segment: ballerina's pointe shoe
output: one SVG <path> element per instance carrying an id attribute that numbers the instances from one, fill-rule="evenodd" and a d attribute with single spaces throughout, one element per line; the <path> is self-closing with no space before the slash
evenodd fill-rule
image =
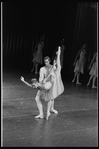
<path id="1" fill-rule="evenodd" d="M 44 116 L 42 115 L 38 115 L 34 117 L 38 119 L 39 118 L 44 118 Z"/>
<path id="2" fill-rule="evenodd" d="M 48 112 L 46 118 L 47 121 L 48 119 L 51 114 L 52 113 Z"/>
<path id="3" fill-rule="evenodd" d="M 58 111 L 54 109 L 53 109 L 50 111 L 56 114 L 58 114 Z"/>

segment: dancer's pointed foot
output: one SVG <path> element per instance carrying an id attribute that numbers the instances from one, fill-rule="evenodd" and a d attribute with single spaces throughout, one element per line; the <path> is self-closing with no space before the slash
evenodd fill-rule
<path id="1" fill-rule="evenodd" d="M 54 109 L 51 109 L 51 113 L 52 112 L 56 114 L 58 114 L 58 111 Z"/>
<path id="2" fill-rule="evenodd" d="M 81 85 L 81 83 L 79 82 L 77 82 L 75 83 Z"/>
<path id="3" fill-rule="evenodd" d="M 39 115 L 35 116 L 35 118 L 44 118 L 44 116 L 42 115 Z"/>
<path id="4" fill-rule="evenodd" d="M 50 112 L 47 112 L 46 120 L 48 120 L 48 119 L 51 114 Z"/>
<path id="5" fill-rule="evenodd" d="M 96 86 L 92 86 L 92 88 L 98 88 Z"/>

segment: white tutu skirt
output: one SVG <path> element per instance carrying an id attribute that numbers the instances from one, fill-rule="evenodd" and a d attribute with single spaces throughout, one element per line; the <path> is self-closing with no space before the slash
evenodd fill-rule
<path id="1" fill-rule="evenodd" d="M 82 73 L 83 75 L 84 71 L 85 63 L 86 60 L 84 59 L 80 59 L 78 60 L 77 60 L 74 70 L 74 72 L 78 71 Z"/>

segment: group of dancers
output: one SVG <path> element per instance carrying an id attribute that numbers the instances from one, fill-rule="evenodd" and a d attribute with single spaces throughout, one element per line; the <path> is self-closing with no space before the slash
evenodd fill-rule
<path id="1" fill-rule="evenodd" d="M 87 49 L 86 51 L 87 47 L 86 46 L 88 45 L 84 44 L 83 44 L 81 48 L 82 49 L 78 51 L 77 55 L 73 64 L 74 68 L 74 77 L 72 81 L 73 82 L 75 82 L 75 79 L 76 81 L 77 82 L 75 83 L 80 85 L 81 84 L 79 80 L 80 80 L 80 76 L 82 73 L 83 75 L 85 71 L 86 61 L 86 57 Z M 39 74 L 38 69 L 40 64 L 41 66 L 43 63 L 42 48 L 43 50 L 44 44 L 44 36 L 42 36 L 40 40 L 35 47 L 36 50 L 34 50 L 33 55 L 33 61 L 32 59 L 33 65 L 33 70 L 32 68 L 31 72 L 35 71 L 35 74 Z M 93 57 L 91 61 L 89 67 L 88 65 L 89 76 L 90 74 L 89 80 L 87 84 L 87 86 L 89 86 L 91 82 L 92 79 L 92 88 L 98 88 L 95 86 L 97 75 L 97 52 L 96 52 Z M 63 67 L 64 49 L 65 49 L 64 43 L 64 39 L 62 39 L 60 43 L 61 49 L 61 54 L 60 58 L 61 68 Z M 57 46 L 54 52 L 52 58 L 52 62 L 56 57 L 56 52 L 58 47 Z M 77 78 L 77 81 L 76 79 Z"/>
<path id="2" fill-rule="evenodd" d="M 75 65 L 74 70 L 74 77 L 72 81 L 73 83 L 76 79 L 77 78 L 76 84 L 82 84 L 79 82 L 80 74 L 84 74 L 86 62 L 86 51 L 87 53 L 86 48 L 86 44 L 84 44 L 81 49 L 78 53 L 73 64 L 74 67 Z M 92 84 L 92 88 L 98 88 L 95 86 L 97 75 L 97 60 L 98 56 L 97 52 L 96 52 L 93 57 L 88 68 L 90 77 L 88 82 L 87 85 L 88 87 L 90 84 L 92 79 L 93 79 Z"/>
<path id="3" fill-rule="evenodd" d="M 30 84 L 23 79 L 25 78 L 21 76 L 21 81 L 22 81 L 27 85 L 30 87 L 35 88 L 37 88 L 37 93 L 35 99 L 39 112 L 39 114 L 34 118 L 44 118 L 44 115 L 42 101 L 41 101 L 43 98 L 46 103 L 47 101 L 47 112 L 46 117 L 47 121 L 52 111 L 54 114 L 58 114 L 58 111 L 54 109 L 54 99 L 55 99 L 64 92 L 64 85 L 61 76 L 61 70 L 63 66 L 63 59 L 65 46 L 64 45 L 64 40 L 65 39 L 61 40 L 61 43 L 57 48 L 54 53 L 53 58 L 53 64 L 51 65 L 50 63 L 51 61 L 49 56 L 44 57 L 44 63 L 45 65 L 40 68 L 39 74 L 39 78 L 38 80 L 35 78 L 31 80 L 33 82 Z M 74 62 L 73 66 L 75 66 L 74 71 L 74 79 L 71 81 L 74 82 L 76 78 L 77 76 L 77 84 L 82 84 L 79 82 L 79 78 L 81 73 L 83 74 L 84 73 L 84 69 L 86 62 L 86 44 L 84 44 L 81 49 L 78 53 Z M 32 62 L 34 63 L 33 68 L 31 71 L 33 72 L 35 69 L 35 74 L 38 73 L 38 65 L 43 63 L 42 58 L 42 50 L 44 46 L 44 38 L 41 38 L 40 42 L 37 45 L 38 49 L 33 55 L 33 60 Z M 92 88 L 95 88 L 95 82 L 97 75 L 97 53 L 95 53 L 94 57 L 91 62 L 89 68 L 90 69 L 91 69 L 89 74 L 91 75 L 87 85 L 89 85 L 92 78 L 93 78 L 93 81 Z"/>

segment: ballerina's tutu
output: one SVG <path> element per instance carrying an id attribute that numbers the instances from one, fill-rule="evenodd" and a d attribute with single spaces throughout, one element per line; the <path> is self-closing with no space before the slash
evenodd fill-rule
<path id="1" fill-rule="evenodd" d="M 52 86 L 52 83 L 50 82 L 46 82 L 43 84 L 41 85 L 43 86 L 45 90 L 49 90 Z"/>

